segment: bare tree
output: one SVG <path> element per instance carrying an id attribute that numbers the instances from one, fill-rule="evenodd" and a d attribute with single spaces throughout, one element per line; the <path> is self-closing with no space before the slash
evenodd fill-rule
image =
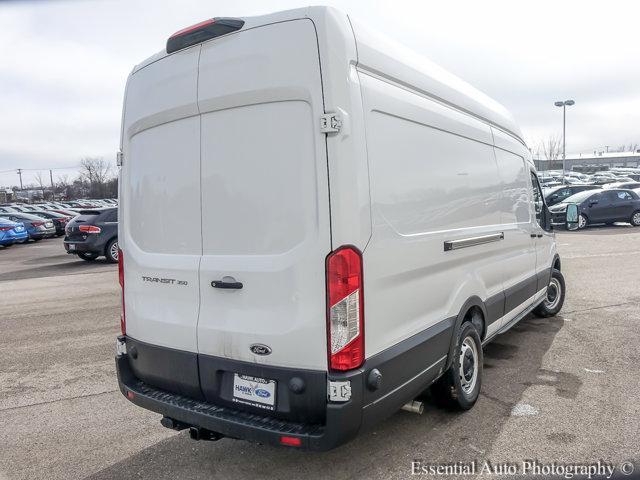
<path id="1" fill-rule="evenodd" d="M 636 152 L 639 148 L 640 150 L 640 144 L 631 142 L 627 145 L 622 145 L 615 151 L 620 152 Z"/>
<path id="2" fill-rule="evenodd" d="M 59 176 L 55 185 L 55 190 L 61 194 L 65 198 L 69 198 L 69 188 L 72 184 L 67 174 Z"/>
<path id="3" fill-rule="evenodd" d="M 42 194 L 42 199 L 45 200 L 45 179 L 43 176 L 41 171 L 38 171 L 34 176 L 36 183 L 40 189 Z"/>
<path id="4" fill-rule="evenodd" d="M 550 169 L 560 168 L 557 161 L 561 158 L 562 148 L 562 144 L 561 137 L 557 135 L 550 135 L 544 140 L 540 141 L 537 148 L 539 159 L 541 152 L 543 156 L 547 161 L 547 168 Z"/>
<path id="5" fill-rule="evenodd" d="M 80 179 L 88 183 L 89 185 L 89 194 L 94 197 L 100 197 L 104 196 L 105 184 L 110 177 L 111 168 L 108 162 L 106 162 L 102 157 L 84 157 L 81 161 Z"/>
<path id="6" fill-rule="evenodd" d="M 547 160 L 552 161 L 556 160 L 560 157 L 562 150 L 562 142 L 560 137 L 556 135 L 550 135 L 547 139 L 541 142 L 541 149 L 544 155 Z"/>

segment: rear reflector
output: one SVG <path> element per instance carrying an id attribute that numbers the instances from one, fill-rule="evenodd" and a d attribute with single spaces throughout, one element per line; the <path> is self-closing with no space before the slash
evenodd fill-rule
<path id="1" fill-rule="evenodd" d="M 340 371 L 349 370 L 360 367 L 364 360 L 364 308 L 362 258 L 360 251 L 354 247 L 348 246 L 339 248 L 328 256 L 326 263 L 327 285 L 327 327 L 329 364 L 331 369 Z"/>
<path id="2" fill-rule="evenodd" d="M 125 282 L 124 277 L 124 267 L 123 252 L 119 248 L 118 253 L 118 268 L 119 282 L 121 289 L 121 313 L 120 318 L 121 334 L 126 336 L 126 323 L 125 308 L 124 285 Z"/>
<path id="3" fill-rule="evenodd" d="M 280 438 L 280 442 L 282 445 L 293 446 L 297 447 L 301 446 L 301 439 L 296 437 L 285 436 L 281 436 Z"/>
<path id="4" fill-rule="evenodd" d="M 173 34 L 167 41 L 166 50 L 168 54 L 211 39 L 240 29 L 244 25 L 244 21 L 236 18 L 224 18 L 220 17 L 207 20 L 181 30 Z"/>

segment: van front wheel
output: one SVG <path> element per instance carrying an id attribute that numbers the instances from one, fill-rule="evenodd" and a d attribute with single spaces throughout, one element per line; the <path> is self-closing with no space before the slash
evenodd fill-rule
<path id="1" fill-rule="evenodd" d="M 561 272 L 554 267 L 544 300 L 532 311 L 536 316 L 545 318 L 554 316 L 559 313 L 563 305 L 565 296 L 565 283 L 564 278 Z"/>
<path id="2" fill-rule="evenodd" d="M 450 368 L 443 375 L 431 388 L 432 393 L 438 405 L 453 410 L 467 410 L 473 407 L 477 400 L 480 392 L 483 366 L 483 357 L 482 346 L 479 334 L 475 326 L 469 322 L 465 322 L 458 331 L 453 361 Z"/>

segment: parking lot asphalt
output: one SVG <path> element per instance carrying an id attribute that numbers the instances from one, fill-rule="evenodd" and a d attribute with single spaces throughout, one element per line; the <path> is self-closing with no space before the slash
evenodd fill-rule
<path id="1" fill-rule="evenodd" d="M 438 410 L 429 400 L 423 416 L 401 411 L 343 447 L 324 453 L 308 453 L 227 439 L 216 442 L 194 442 L 184 433 L 174 433 L 160 426 L 160 417 L 128 403 L 117 389 L 113 357 L 115 336 L 118 332 L 119 298 L 116 266 L 99 261 L 90 264 L 64 253 L 60 238 L 0 250 L 0 479 L 144 478 L 155 479 L 356 478 L 405 478 L 411 476 L 411 463 L 418 458 L 433 464 L 489 460 L 494 465 L 536 458 L 539 462 L 592 463 L 601 460 L 617 465 L 630 460 L 640 469 L 640 362 L 638 323 L 640 311 L 640 229 L 622 225 L 556 234 L 568 291 L 562 315 L 549 319 L 528 318 L 486 347 L 484 381 L 479 401 L 473 409 L 461 414 Z"/>

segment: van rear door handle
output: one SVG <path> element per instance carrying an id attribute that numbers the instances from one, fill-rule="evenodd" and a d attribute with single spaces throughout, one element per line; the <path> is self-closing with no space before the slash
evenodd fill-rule
<path id="1" fill-rule="evenodd" d="M 234 281 L 215 280 L 211 282 L 211 286 L 215 288 L 226 289 L 242 289 L 243 287 L 243 283 L 235 281 Z"/>

